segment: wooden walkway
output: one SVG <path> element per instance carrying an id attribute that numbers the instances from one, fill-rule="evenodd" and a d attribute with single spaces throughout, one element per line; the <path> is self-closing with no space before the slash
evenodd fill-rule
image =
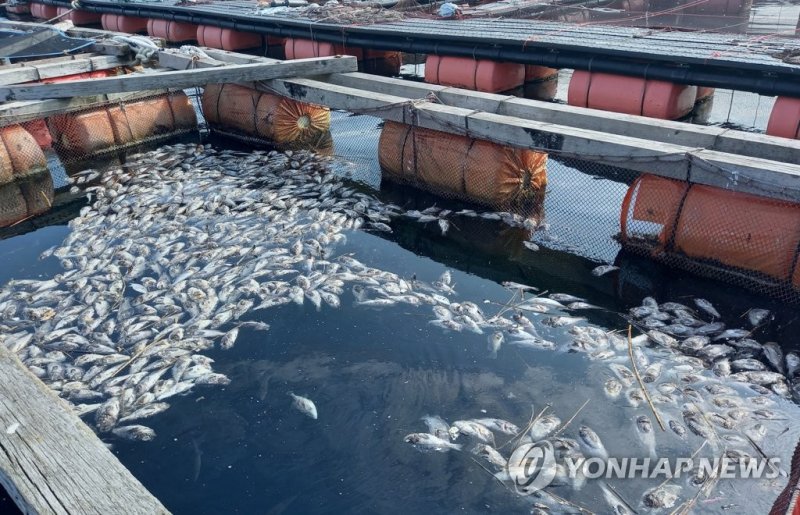
<path id="1" fill-rule="evenodd" d="M 170 513 L 115 457 L 88 426 L 84 424 L 65 402 L 28 371 L 16 357 L 0 345 L 0 483 L 15 501 L 23 513 L 67 515 L 110 515 L 114 514 L 157 515 Z"/>

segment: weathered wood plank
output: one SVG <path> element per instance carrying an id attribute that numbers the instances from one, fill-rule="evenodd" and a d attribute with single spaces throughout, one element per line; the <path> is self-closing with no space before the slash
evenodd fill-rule
<path id="1" fill-rule="evenodd" d="M 439 100 L 445 104 L 544 122 L 570 126 L 674 144 L 738 154 L 790 163 L 800 163 L 800 141 L 791 140 L 715 127 L 702 126 L 679 122 L 655 119 L 520 98 L 513 96 L 499 95 L 358 73 L 334 74 L 323 80 L 334 84 L 410 98 L 425 98 L 428 93 L 434 93 Z"/>
<path id="2" fill-rule="evenodd" d="M 56 99 L 40 101 L 23 101 L 0 104 L 0 121 L 5 125 L 33 120 L 57 114 L 67 113 L 104 105 L 110 102 L 122 102 L 136 100 L 169 92 L 169 89 L 161 89 L 126 93 L 80 97 L 69 99 Z"/>
<path id="3" fill-rule="evenodd" d="M 27 370 L 17 357 L 0 344 L 0 482 L 24 513 L 67 515 L 74 514 L 164 514 L 169 513 L 117 459 L 96 436 L 71 410 L 68 405 Z"/>
<path id="4" fill-rule="evenodd" d="M 7 69 L 0 69 L 0 85 L 8 85 L 47 79 L 69 75 L 109 69 L 132 64 L 130 60 L 104 55 L 74 59 L 65 58 L 59 61 L 42 64 L 35 62 L 28 63 L 24 66 Z"/>
<path id="5" fill-rule="evenodd" d="M 219 82 L 231 82 L 232 78 L 245 82 L 277 78 L 353 71 L 357 69 L 357 59 L 351 56 L 339 56 L 237 65 L 217 68 L 202 68 L 186 70 L 176 70 L 153 73 L 134 74 L 100 79 L 74 81 L 66 83 L 20 85 L 0 87 L 0 101 L 21 100 L 36 100 L 58 98 L 69 98 L 88 95 L 129 92 L 145 89 L 152 89 L 164 87 L 183 88 Z"/>

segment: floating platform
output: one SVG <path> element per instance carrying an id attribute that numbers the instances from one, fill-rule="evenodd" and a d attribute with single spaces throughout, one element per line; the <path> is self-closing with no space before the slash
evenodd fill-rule
<path id="1" fill-rule="evenodd" d="M 169 0 L 156 4 L 111 2 L 99 0 L 87 0 L 80 3 L 83 10 L 219 27 L 283 37 L 302 38 L 354 47 L 515 62 L 557 68 L 565 68 L 644 77 L 685 84 L 748 91 L 765 95 L 780 95 L 800 97 L 800 67 L 792 57 L 800 54 L 800 39 L 774 35 L 768 38 L 733 35 L 552 22 L 520 19 L 477 19 L 453 20 L 431 19 L 430 15 L 408 15 L 404 20 L 381 23 L 342 24 L 295 16 L 260 15 L 256 3 L 239 0 L 212 2 L 187 6 L 181 2 Z M 61 0 L 42 0 L 42 4 L 64 6 L 69 4 Z"/>

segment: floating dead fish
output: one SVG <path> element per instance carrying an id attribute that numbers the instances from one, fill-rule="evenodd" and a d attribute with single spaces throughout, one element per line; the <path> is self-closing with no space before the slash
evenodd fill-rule
<path id="1" fill-rule="evenodd" d="M 640 439 L 649 453 L 650 457 L 656 459 L 655 436 L 653 430 L 652 423 L 649 417 L 645 415 L 639 415 L 636 420 L 636 425 Z"/>
<path id="2" fill-rule="evenodd" d="M 761 325 L 770 315 L 770 311 L 765 309 L 753 308 L 748 311 L 748 319 L 752 326 L 757 327 Z"/>
<path id="3" fill-rule="evenodd" d="M 454 421 L 450 429 L 450 434 L 452 439 L 456 439 L 462 433 L 466 435 L 477 439 L 482 442 L 495 446 L 495 441 L 493 433 L 486 427 L 474 421 L 459 420 Z"/>
<path id="4" fill-rule="evenodd" d="M 531 427 L 530 432 L 531 439 L 534 443 L 542 440 L 552 433 L 554 431 L 561 425 L 561 421 L 556 415 L 546 415 L 538 419 Z"/>
<path id="5" fill-rule="evenodd" d="M 699 298 L 695 298 L 694 301 L 697 306 L 702 310 L 709 314 L 714 318 L 721 318 L 721 316 L 714 306 L 706 299 Z"/>
<path id="6" fill-rule="evenodd" d="M 578 441 L 582 450 L 586 455 L 603 459 L 608 459 L 608 452 L 597 434 L 590 428 L 584 425 L 579 428 L 578 434 L 579 436 Z"/>
<path id="7" fill-rule="evenodd" d="M 425 415 L 421 420 L 426 424 L 429 433 L 441 439 L 446 439 L 450 437 L 450 425 L 439 416 Z"/>
<path id="8" fill-rule="evenodd" d="M 421 450 L 425 450 L 441 452 L 445 452 L 449 450 L 461 450 L 462 446 L 460 444 L 456 444 L 444 439 L 439 438 L 431 434 L 425 433 L 413 433 L 404 437 L 404 441 L 413 445 Z"/>
<path id="9" fill-rule="evenodd" d="M 548 326 L 553 327 L 562 327 L 576 324 L 582 321 L 587 320 L 583 317 L 554 316 L 543 319 L 541 323 Z"/>
<path id="10" fill-rule="evenodd" d="M 505 468 L 507 464 L 507 460 L 494 448 L 488 444 L 479 443 L 472 449 L 472 453 L 482 457 L 497 469 L 500 470 Z"/>
<path id="11" fill-rule="evenodd" d="M 315 420 L 318 418 L 318 414 L 316 406 L 314 402 L 309 399 L 305 397 L 299 396 L 289 391 L 289 395 L 293 401 L 293 406 L 302 413 Z"/>
<path id="12" fill-rule="evenodd" d="M 619 267 L 611 265 L 600 265 L 592 270 L 592 275 L 599 277 L 616 270 L 619 270 Z"/>

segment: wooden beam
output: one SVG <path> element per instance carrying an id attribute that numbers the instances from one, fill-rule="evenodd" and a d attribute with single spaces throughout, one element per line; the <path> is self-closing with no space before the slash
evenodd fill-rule
<path id="1" fill-rule="evenodd" d="M 0 67 L 0 85 L 16 84 L 101 70 L 105 70 L 132 64 L 132 61 L 112 56 L 100 56 L 86 57 L 73 59 L 65 57 L 48 63 L 30 62 L 20 66 Z"/>
<path id="2" fill-rule="evenodd" d="M 56 99 L 40 101 L 23 101 L 0 104 L 0 118 L 4 125 L 24 122 L 58 114 L 68 113 L 100 106 L 115 102 L 123 102 L 132 101 L 161 94 L 168 93 L 170 89 L 161 89 L 157 90 L 141 91 L 131 93 L 127 93 L 89 96 L 69 99 Z"/>
<path id="3" fill-rule="evenodd" d="M 483 111 L 479 109 L 484 104 L 472 103 L 465 107 L 418 101 L 419 96 L 407 97 L 378 92 L 377 80 L 371 87 L 355 88 L 333 84 L 328 76 L 325 82 L 306 78 L 278 79 L 256 82 L 256 88 L 299 100 L 404 123 L 413 123 L 422 127 L 484 139 L 508 145 L 546 151 L 559 155 L 677 179 L 786 200 L 800 202 L 800 165 L 700 148 L 696 145 L 680 145 L 600 131 Z M 249 62 L 260 58 L 204 49 L 211 58 L 194 62 L 197 67 L 214 66 L 217 58 L 230 62 Z M 466 98 L 481 99 L 476 92 L 462 91 Z M 510 97 L 495 96 L 497 107 Z M 176 60 L 189 59 L 176 56 Z M 784 140 L 771 138 L 779 143 Z"/>
<path id="4" fill-rule="evenodd" d="M 287 61 L 234 65 L 216 68 L 202 68 L 186 70 L 136 74 L 89 80 L 73 81 L 65 83 L 6 86 L 0 87 L 0 101 L 23 100 L 36 100 L 58 98 L 69 98 L 90 95 L 129 92 L 166 87 L 179 88 L 193 87 L 210 83 L 229 82 L 245 82 L 285 77 L 322 74 L 353 71 L 357 69 L 357 59 L 351 56 L 335 56 Z"/>
<path id="5" fill-rule="evenodd" d="M 513 96 L 492 94 L 357 73 L 331 75 L 323 80 L 334 84 L 412 98 L 424 98 L 431 92 L 444 104 L 562 125 L 570 126 L 686 146 L 714 150 L 791 163 L 800 163 L 800 140 L 792 140 L 722 128 L 649 118 L 526 99 Z"/>
<path id="6" fill-rule="evenodd" d="M 54 514 L 58 515 L 126 513 L 135 514 L 168 514 L 167 510 L 114 456 L 89 427 L 85 425 L 64 401 L 25 368 L 16 356 L 0 344 L 0 483 L 24 513 Z"/>

